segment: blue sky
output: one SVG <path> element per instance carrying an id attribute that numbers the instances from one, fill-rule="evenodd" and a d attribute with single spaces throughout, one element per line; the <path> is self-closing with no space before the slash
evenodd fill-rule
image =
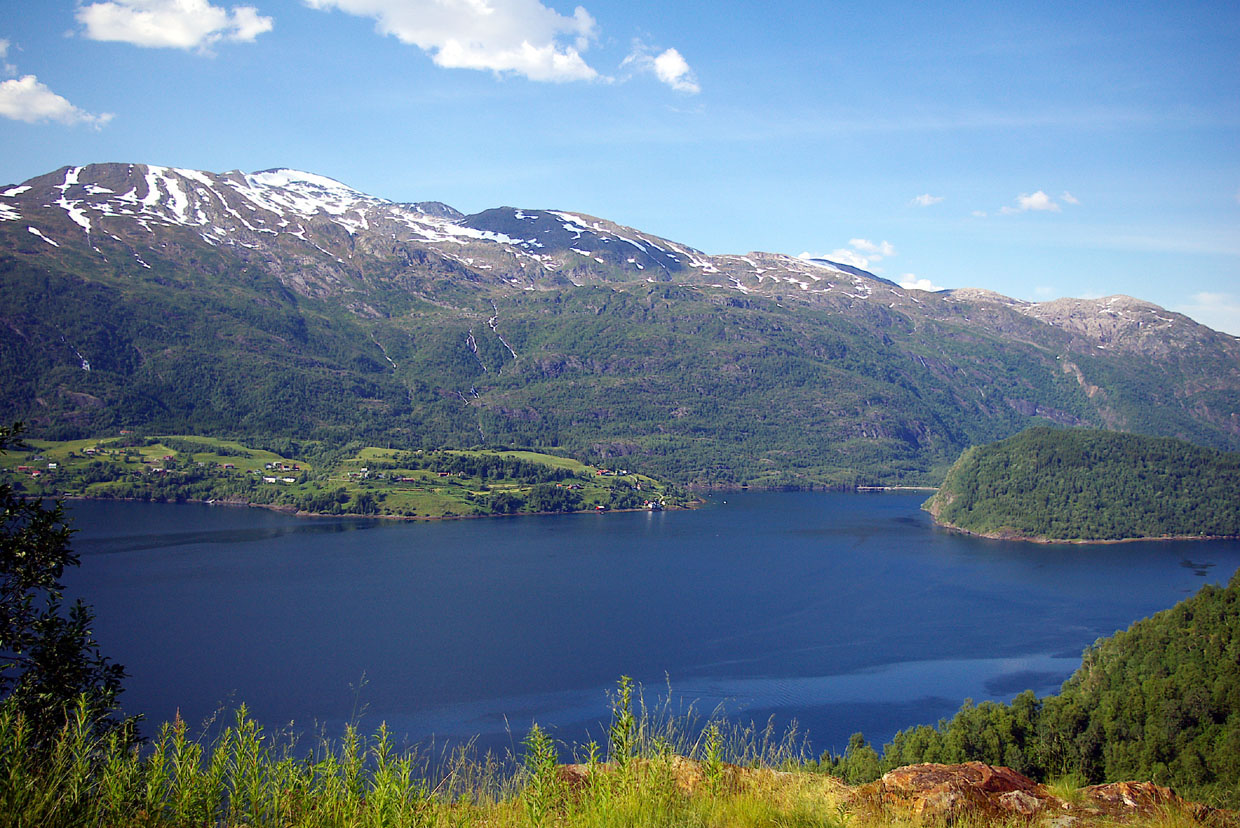
<path id="1" fill-rule="evenodd" d="M 908 285 L 986 288 L 1027 300 L 1127 293 L 1188 314 L 1211 326 L 1240 336 L 1240 4 L 1216 3 L 994 3 L 654 2 L 643 0 L 350 0 L 0 0 L 0 183 L 15 183 L 68 164 L 123 160 L 225 172 L 287 166 L 327 175 L 372 195 L 403 201 L 440 200 L 468 213 L 499 205 L 576 210 L 612 219 L 714 253 L 805 252 L 851 262 Z"/>

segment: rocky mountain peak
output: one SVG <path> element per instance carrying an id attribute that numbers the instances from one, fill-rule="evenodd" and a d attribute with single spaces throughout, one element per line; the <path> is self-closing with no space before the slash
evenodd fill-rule
<path id="1" fill-rule="evenodd" d="M 1026 308 L 1030 303 L 1003 295 L 991 290 L 979 288 L 966 288 L 946 290 L 944 294 L 954 300 L 991 302 L 1001 304 L 1007 307 L 1016 308 Z"/>
<path id="2" fill-rule="evenodd" d="M 1178 350 L 1190 349 L 1196 344 L 1217 337 L 1216 333 L 1186 317 L 1149 302 L 1125 295 L 1089 299 L 1067 298 L 1022 306 L 1021 311 L 1048 324 L 1086 337 L 1100 349 L 1116 349 L 1164 356 Z"/>

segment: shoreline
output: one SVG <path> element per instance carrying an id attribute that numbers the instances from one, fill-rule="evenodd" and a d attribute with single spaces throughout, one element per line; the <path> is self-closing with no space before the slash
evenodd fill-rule
<path id="1" fill-rule="evenodd" d="M 149 503 L 161 505 L 192 504 L 238 508 L 258 508 L 304 518 L 345 518 L 408 521 L 433 521 L 490 518 L 516 518 L 528 516 L 539 516 L 596 514 L 690 510 L 705 503 L 698 498 L 686 506 L 665 506 L 660 510 L 640 508 L 595 510 L 589 509 L 573 511 L 498 513 L 459 515 L 411 515 L 391 514 L 325 513 L 304 511 L 288 505 L 253 502 L 244 500 L 228 500 L 222 499 L 204 500 L 194 499 L 158 501 L 140 498 L 123 498 L 65 494 L 67 495 L 38 496 L 50 500 L 76 501 Z"/>
<path id="2" fill-rule="evenodd" d="M 1142 542 L 1179 541 L 1240 540 L 1240 535 L 1211 535 L 1207 534 L 1187 535 L 1167 535 L 1098 539 L 1063 539 L 1024 535 L 1013 532 L 980 532 L 967 529 L 933 518 L 934 526 L 952 532 L 991 540 L 1014 541 L 1050 545 L 1107 545 Z"/>
<path id="3" fill-rule="evenodd" d="M 690 491 L 707 493 L 748 491 L 765 492 L 808 492 L 831 493 L 868 493 L 888 491 L 911 491 L 937 492 L 939 487 L 935 486 L 895 485 L 861 485 L 793 484 L 771 485 L 749 484 L 685 484 L 684 488 Z"/>
<path id="4" fill-rule="evenodd" d="M 73 494 L 38 496 L 53 500 L 76 501 L 151 503 L 175 504 L 182 503 L 239 508 L 258 508 L 304 518 L 351 518 L 405 521 L 439 521 L 490 518 L 516 518 L 528 516 L 545 516 L 694 510 L 706 504 L 704 499 L 696 497 L 684 506 L 666 506 L 658 511 L 640 507 L 602 510 L 586 509 L 573 511 L 497 513 L 459 515 L 413 515 L 391 514 L 330 513 L 304 511 L 285 504 L 256 502 L 236 499 L 193 499 L 156 501 L 152 499 L 108 497 Z M 855 486 L 835 488 L 822 487 L 821 492 L 869 494 L 887 492 L 936 492 L 938 487 L 922 486 Z M 690 491 L 709 492 L 765 491 L 816 491 L 812 489 L 738 485 L 726 487 L 687 487 Z M 978 534 L 944 525 L 944 527 L 967 534 Z"/>

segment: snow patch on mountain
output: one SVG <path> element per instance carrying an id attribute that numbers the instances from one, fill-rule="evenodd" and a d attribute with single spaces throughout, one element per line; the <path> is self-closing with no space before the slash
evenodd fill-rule
<path id="1" fill-rule="evenodd" d="M 81 202 L 77 200 L 70 200 L 65 196 L 68 190 L 79 183 L 79 178 L 82 168 L 77 167 L 67 169 L 63 183 L 55 187 L 61 191 L 61 195 L 56 203 L 64 209 L 72 221 L 81 226 L 88 235 L 91 231 L 91 223 L 85 214 L 85 210 L 80 207 Z"/>
<path id="2" fill-rule="evenodd" d="M 54 247 L 60 247 L 60 244 L 42 233 L 37 227 L 30 226 L 26 229 L 32 234 L 42 239 Z"/>
<path id="3" fill-rule="evenodd" d="M 229 178 L 226 183 L 258 208 L 279 215 L 290 212 L 308 218 L 323 212 L 338 217 L 382 201 L 369 197 L 330 178 L 288 169 L 276 169 L 245 175 L 242 183 Z"/>
<path id="4" fill-rule="evenodd" d="M 339 181 L 325 176 L 289 168 L 274 168 L 268 170 L 260 171 L 246 176 L 247 180 L 266 186 L 296 190 L 310 188 L 319 191 L 343 194 L 354 200 L 364 199 L 368 197 Z"/>
<path id="5" fill-rule="evenodd" d="M 590 228 L 582 221 L 580 217 L 570 213 L 559 211 L 547 211 L 551 214 L 559 218 L 563 221 L 562 227 L 567 231 L 574 234 L 575 238 L 580 238 L 583 233 L 590 232 Z"/>

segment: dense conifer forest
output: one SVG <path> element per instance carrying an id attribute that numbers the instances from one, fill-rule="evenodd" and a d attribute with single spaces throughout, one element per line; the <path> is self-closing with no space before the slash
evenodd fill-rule
<path id="1" fill-rule="evenodd" d="M 1149 537 L 1240 536 L 1240 453 L 1212 450 L 1173 439 L 1103 431 L 1036 427 L 998 443 L 967 449 L 949 471 L 939 491 L 926 506 L 941 524 L 984 535 L 1070 540 L 1112 540 Z"/>

